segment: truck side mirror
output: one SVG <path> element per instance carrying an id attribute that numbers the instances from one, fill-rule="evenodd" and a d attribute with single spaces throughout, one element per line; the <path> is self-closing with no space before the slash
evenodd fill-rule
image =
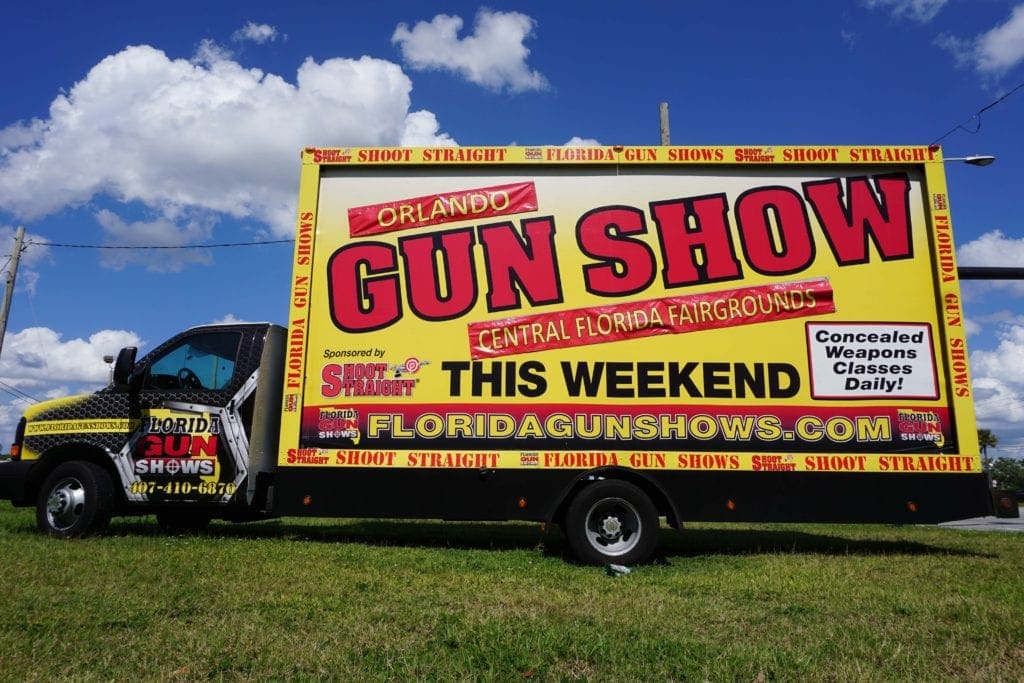
<path id="1" fill-rule="evenodd" d="M 121 349 L 117 357 L 113 372 L 113 384 L 120 389 L 128 389 L 130 386 L 133 372 L 135 368 L 135 360 L 137 351 L 137 347 L 126 347 Z"/>

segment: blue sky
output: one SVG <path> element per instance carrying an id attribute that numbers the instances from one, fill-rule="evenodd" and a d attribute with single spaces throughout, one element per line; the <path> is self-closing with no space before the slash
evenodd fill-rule
<path id="1" fill-rule="evenodd" d="M 289 239 L 292 228 L 301 147 L 361 145 L 658 144 L 658 103 L 669 103 L 674 145 L 928 144 L 940 139 L 947 157 L 994 153 L 998 161 L 985 169 L 950 163 L 947 173 L 961 265 L 1024 265 L 1024 226 L 1017 206 L 1024 170 L 1024 70 L 1024 3 L 1019 0 L 795 0 L 791 2 L 555 3 L 292 2 L 60 3 L 19 3 L 7 8 L 0 32 L 0 237 L 0 255 L 11 254 L 15 226 L 24 225 L 31 241 L 23 255 L 0 367 L 0 441 L 8 442 L 25 403 L 16 392 L 40 399 L 101 387 L 109 370 L 101 358 L 128 343 L 147 349 L 185 326 L 229 319 L 286 320 L 289 244 L 180 250 L 98 249 L 43 245 L 189 246 Z M 1024 455 L 1024 283 L 965 284 L 978 419 L 1003 441 L 995 455 Z"/>

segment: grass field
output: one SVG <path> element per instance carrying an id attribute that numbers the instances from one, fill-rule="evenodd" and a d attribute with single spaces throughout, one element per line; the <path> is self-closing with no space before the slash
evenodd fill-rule
<path id="1" fill-rule="evenodd" d="M 565 561 L 562 538 L 529 525 L 290 520 L 250 525 L 216 525 L 200 536 L 161 536 L 150 518 L 117 520 L 103 537 L 61 543 L 35 534 L 32 513 L 0 502 L 0 565 L 5 586 L 0 594 L 0 680 L 242 680 L 379 679 L 591 680 L 1024 680 L 1024 534 L 969 532 L 927 527 L 803 525 L 696 525 L 681 534 L 664 529 L 659 560 L 620 577 Z"/>

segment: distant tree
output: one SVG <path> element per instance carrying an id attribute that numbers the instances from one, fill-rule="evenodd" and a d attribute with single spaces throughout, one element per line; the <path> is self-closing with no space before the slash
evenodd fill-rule
<path id="1" fill-rule="evenodd" d="M 988 448 L 990 447 L 994 448 L 998 446 L 998 438 L 990 429 L 978 429 L 977 432 L 980 449 L 984 464 L 988 467 L 989 463 L 987 453 Z"/>
<path id="2" fill-rule="evenodd" d="M 997 488 L 1016 490 L 1024 488 L 1024 461 L 1004 457 L 996 459 L 992 464 L 991 469 L 991 479 L 997 482 Z"/>

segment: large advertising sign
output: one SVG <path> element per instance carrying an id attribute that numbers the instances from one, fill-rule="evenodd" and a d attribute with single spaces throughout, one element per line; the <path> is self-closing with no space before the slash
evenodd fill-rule
<path id="1" fill-rule="evenodd" d="M 456 468 L 586 468 L 609 465 L 647 469 L 866 472 L 980 472 L 966 364 L 965 340 L 940 152 L 929 148 L 546 148 L 312 149 L 305 151 L 292 299 L 284 435 L 293 446 L 281 452 L 281 466 Z"/>

